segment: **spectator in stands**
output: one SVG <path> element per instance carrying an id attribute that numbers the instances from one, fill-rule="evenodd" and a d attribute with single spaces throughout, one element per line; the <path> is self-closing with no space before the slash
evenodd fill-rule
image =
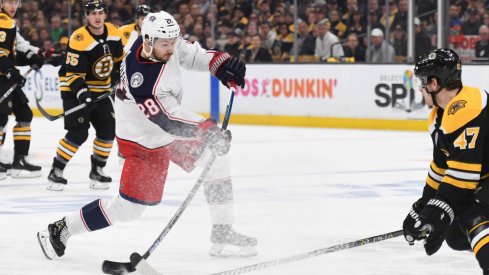
<path id="1" fill-rule="evenodd" d="M 423 22 L 420 21 L 418 17 L 414 19 L 415 31 L 415 47 L 414 51 L 415 57 L 416 58 L 429 51 L 433 48 L 431 43 L 431 39 L 429 35 L 425 32 Z"/>
<path id="2" fill-rule="evenodd" d="M 261 38 L 259 35 L 254 35 L 251 39 L 251 43 L 250 47 L 246 50 L 245 61 L 248 62 L 271 62 L 272 60 L 271 56 L 267 48 L 262 47 L 262 43 Z"/>
<path id="3" fill-rule="evenodd" d="M 379 23 L 380 19 L 383 15 L 382 9 L 380 8 L 378 0 L 368 0 L 368 11 L 372 16 L 375 15 L 375 21 Z"/>
<path id="4" fill-rule="evenodd" d="M 462 27 L 461 12 L 461 7 L 460 3 L 456 2 L 455 3 L 450 5 L 449 10 L 449 31 L 448 38 L 450 43 L 454 44 L 455 48 L 456 47 L 462 43 L 463 37 Z"/>
<path id="5" fill-rule="evenodd" d="M 258 14 L 258 18 L 259 22 L 269 22 L 273 20 L 273 16 L 271 12 L 270 5 L 267 0 L 262 0 L 258 2 L 257 7 L 259 12 Z"/>
<path id="6" fill-rule="evenodd" d="M 372 12 L 368 14 L 367 21 L 369 25 L 370 23 L 371 28 L 374 29 L 376 28 L 381 30 L 384 31 L 385 29 L 384 25 L 380 24 L 377 14 L 373 12 Z"/>
<path id="7" fill-rule="evenodd" d="M 359 41 L 361 45 L 365 45 L 364 41 L 364 37 L 366 34 L 366 26 L 364 17 L 361 11 L 355 11 L 352 16 L 352 20 L 348 26 L 348 33 L 356 33 L 359 39 Z"/>
<path id="8" fill-rule="evenodd" d="M 275 40 L 277 35 L 275 31 L 276 30 L 271 29 L 271 25 L 268 21 L 264 21 L 260 23 L 260 25 L 259 34 L 261 38 L 262 46 L 268 50 L 270 50 Z"/>
<path id="9" fill-rule="evenodd" d="M 484 57 L 489 58 L 489 27 L 486 25 L 481 25 L 479 29 L 479 33 L 480 39 L 476 44 L 475 49 L 475 56 L 478 57 Z"/>
<path id="10" fill-rule="evenodd" d="M 370 62 L 375 63 L 390 63 L 394 61 L 395 52 L 393 47 L 384 39 L 384 34 L 382 30 L 378 28 L 376 28 L 371 31 L 371 37 L 372 47 L 370 52 L 369 57 Z"/>
<path id="11" fill-rule="evenodd" d="M 272 52 L 274 56 L 281 60 L 285 60 L 289 55 L 289 53 L 292 47 L 294 38 L 292 34 L 290 32 L 286 23 L 282 23 L 277 26 L 278 30 L 278 33 L 276 38 L 272 47 Z"/>
<path id="12" fill-rule="evenodd" d="M 297 43 L 298 55 L 314 55 L 315 53 L 315 37 L 309 34 L 308 25 L 303 21 L 299 21 L 298 26 L 298 31 L 296 43 Z M 294 49 L 295 45 L 294 44 L 290 52 L 290 55 L 294 55 Z"/>
<path id="13" fill-rule="evenodd" d="M 484 25 L 489 26 L 489 12 L 484 12 L 482 15 L 482 25 Z"/>
<path id="14" fill-rule="evenodd" d="M 479 28 L 481 24 L 481 22 L 479 19 L 478 12 L 476 8 L 471 8 L 467 10 L 468 17 L 466 21 L 462 23 L 462 33 L 465 35 L 477 35 L 479 32 Z"/>
<path id="15" fill-rule="evenodd" d="M 395 53 L 395 60 L 399 62 L 405 61 L 407 57 L 407 47 L 408 43 L 407 39 L 406 32 L 401 25 L 397 25 L 394 30 L 393 37 L 394 37 L 393 42 L 393 46 Z"/>
<path id="16" fill-rule="evenodd" d="M 331 10 L 329 13 L 330 31 L 334 34 L 340 39 L 341 39 L 345 38 L 347 29 L 347 27 L 341 20 L 339 12 L 336 10 Z"/>
<path id="17" fill-rule="evenodd" d="M 58 41 L 64 33 L 64 30 L 61 24 L 61 17 L 58 15 L 54 15 L 51 19 L 50 32 L 50 36 L 53 40 L 54 41 Z"/>
<path id="18" fill-rule="evenodd" d="M 223 49 L 225 45 L 227 42 L 227 34 L 232 31 L 232 23 L 229 21 L 221 21 L 219 22 L 218 23 L 218 35 L 216 38 L 216 43 L 220 49 Z"/>
<path id="19" fill-rule="evenodd" d="M 343 48 L 345 55 L 343 56 L 348 57 L 354 57 L 356 63 L 357 62 L 365 62 L 366 60 L 366 49 L 360 44 L 359 43 L 359 39 L 357 34 L 355 33 L 350 33 L 347 38 L 347 42 L 345 44 Z"/>
<path id="20" fill-rule="evenodd" d="M 352 25 L 353 20 L 353 16 L 356 12 L 360 12 L 360 14 L 362 14 L 359 8 L 357 0 L 348 0 L 347 3 L 347 9 L 345 13 L 343 13 L 342 17 L 341 17 L 344 23 L 345 22 L 346 23 L 348 27 Z"/>
<path id="21" fill-rule="evenodd" d="M 315 49 L 315 57 L 316 55 L 320 61 L 326 61 L 330 57 L 340 57 L 344 55 L 342 46 L 339 42 L 338 37 L 329 31 L 329 23 L 327 19 L 323 19 L 317 23 L 317 35 Z"/>
<path id="22" fill-rule="evenodd" d="M 227 34 L 227 42 L 224 47 L 224 51 L 227 52 L 233 56 L 237 58 L 239 58 L 240 54 L 241 43 L 240 42 L 241 37 L 236 31 L 232 31 Z"/>
<path id="23" fill-rule="evenodd" d="M 256 23 L 252 21 L 248 24 L 248 25 L 246 29 L 246 33 L 251 36 L 257 35 L 258 33 L 258 27 Z"/>
<path id="24" fill-rule="evenodd" d="M 390 28 L 392 31 L 397 25 L 401 25 L 402 29 L 407 30 L 408 18 L 408 0 L 400 0 L 399 3 L 398 11 L 395 15 Z"/>
<path id="25" fill-rule="evenodd" d="M 131 19 L 131 15 L 130 15 L 128 10 L 126 6 L 125 8 L 124 1 L 122 0 L 113 0 L 111 5 L 107 6 L 109 7 L 108 10 L 110 15 L 112 16 L 113 13 L 116 13 L 119 17 L 121 21 L 122 22 L 126 22 L 130 20 Z"/>

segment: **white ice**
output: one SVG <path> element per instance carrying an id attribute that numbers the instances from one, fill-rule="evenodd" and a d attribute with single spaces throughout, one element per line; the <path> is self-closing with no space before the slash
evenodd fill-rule
<path id="1" fill-rule="evenodd" d="M 412 203 L 420 196 L 431 157 L 431 146 L 428 134 L 423 132 L 375 131 L 233 125 L 232 120 L 229 128 L 233 131 L 232 167 L 237 231 L 259 238 L 258 256 L 244 259 L 218 259 L 207 256 L 210 245 L 210 223 L 208 209 L 201 190 L 148 261 L 162 274 L 207 274 L 311 251 L 401 229 L 403 220 Z M 90 191 L 88 184 L 93 133 L 64 171 L 70 185 L 62 192 L 46 191 L 47 177 L 59 140 L 65 133 L 61 120 L 52 122 L 36 117 L 32 124 L 32 139 L 30 161 L 43 166 L 43 177 L 34 179 L 8 179 L 0 181 L 0 274 L 101 274 L 101 264 L 104 259 L 127 261 L 134 250 L 143 254 L 168 222 L 198 178 L 201 168 L 189 174 L 171 165 L 162 204 L 148 209 L 139 220 L 90 233 L 74 236 L 69 240 L 65 256 L 53 261 L 46 260 L 37 242 L 36 233 L 52 222 L 100 197 L 108 198 L 117 194 L 121 168 L 114 152 L 111 156 L 105 172 L 114 178 L 110 191 Z M 482 274 L 472 253 L 451 251 L 445 244 L 438 253 L 430 257 L 426 256 L 421 243 L 409 247 L 402 237 L 260 270 L 251 274 Z M 12 120 L 8 127 L 7 141 L 0 155 L 1 159 L 10 159 L 13 153 L 11 130 L 13 124 Z"/>

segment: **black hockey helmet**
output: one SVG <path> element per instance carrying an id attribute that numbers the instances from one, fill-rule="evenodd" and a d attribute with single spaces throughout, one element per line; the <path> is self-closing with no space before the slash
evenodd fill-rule
<path id="1" fill-rule="evenodd" d="M 462 86 L 461 75 L 461 62 L 456 52 L 451 49 L 445 48 L 430 51 L 419 57 L 414 68 L 414 75 L 421 81 L 421 85 L 426 86 L 427 83 L 430 77 L 435 77 L 438 81 L 441 88 L 450 87 Z"/>
<path id="2" fill-rule="evenodd" d="M 136 7 L 136 13 L 135 11 L 136 17 L 136 18 L 140 16 L 145 16 L 149 13 L 152 12 L 151 7 L 147 5 L 141 4 Z"/>
<path id="3" fill-rule="evenodd" d="M 84 8 L 85 9 L 85 13 L 87 14 L 91 11 L 94 10 L 98 11 L 100 10 L 104 10 L 106 14 L 107 13 L 108 13 L 106 5 L 104 2 L 104 0 L 87 0 L 87 1 Z"/>

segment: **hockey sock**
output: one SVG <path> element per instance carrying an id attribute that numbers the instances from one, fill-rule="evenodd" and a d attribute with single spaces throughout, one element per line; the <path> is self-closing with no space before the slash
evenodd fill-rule
<path id="1" fill-rule="evenodd" d="M 27 156 L 29 151 L 31 136 L 31 130 L 30 123 L 26 122 L 18 122 L 16 126 L 14 126 L 13 131 L 14 148 L 14 152 L 19 155 L 22 155 Z"/>
<path id="2" fill-rule="evenodd" d="M 103 163 L 102 167 L 106 165 L 105 164 L 110 154 L 113 144 L 113 140 L 104 140 L 97 138 L 94 139 L 93 148 L 93 152 L 94 158 L 102 163 Z"/>
<path id="3" fill-rule="evenodd" d="M 70 161 L 77 151 L 79 147 L 79 146 L 65 138 L 60 140 L 59 144 L 57 149 L 56 160 L 65 165 Z"/>
<path id="4" fill-rule="evenodd" d="M 489 224 L 487 220 L 483 220 L 469 230 L 469 238 L 471 242 L 472 249 L 478 261 L 481 268 L 485 270 L 485 269 L 489 269 Z"/>
<path id="5" fill-rule="evenodd" d="M 110 226 L 112 224 L 107 216 L 102 203 L 102 199 L 98 199 L 84 206 L 80 211 L 80 216 L 87 231 L 93 231 L 101 229 Z"/>
<path id="6" fill-rule="evenodd" d="M 214 224 L 232 224 L 234 220 L 233 202 L 232 183 L 231 178 L 226 178 L 224 179 L 204 182 L 204 192 L 207 202 L 209 206 L 211 217 L 211 222 Z"/>
<path id="7" fill-rule="evenodd" d="M 72 215 L 66 217 L 67 224 L 71 234 L 74 235 L 86 232 L 88 232 L 104 228 L 116 223 L 122 222 L 126 222 L 134 220 L 141 216 L 147 206 L 134 203 L 117 196 L 112 198 L 110 201 L 103 199 L 96 200 L 86 205 L 78 212 Z"/>

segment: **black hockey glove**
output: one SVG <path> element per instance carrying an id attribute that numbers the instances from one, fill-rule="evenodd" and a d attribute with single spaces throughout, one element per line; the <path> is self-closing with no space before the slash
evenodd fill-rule
<path id="1" fill-rule="evenodd" d="M 26 54 L 26 58 L 27 58 L 30 65 L 32 66 L 32 65 L 36 66 L 36 69 L 40 69 L 43 66 L 44 62 L 44 58 L 40 55 L 32 51 L 28 51 Z"/>
<path id="2" fill-rule="evenodd" d="M 94 102 L 92 94 L 84 84 L 77 92 L 76 95 L 77 98 L 80 103 L 81 104 L 85 103 L 88 106 L 92 105 Z"/>
<path id="3" fill-rule="evenodd" d="M 416 241 L 427 238 L 425 234 L 425 236 L 416 236 L 416 239 L 413 232 L 411 231 L 414 229 L 414 225 L 419 221 L 419 215 L 423 209 L 426 204 L 426 200 L 422 198 L 421 198 L 415 202 L 412 206 L 410 210 L 403 223 L 403 226 L 404 236 L 409 245 L 414 245 L 414 241 Z"/>
<path id="4" fill-rule="evenodd" d="M 429 200 L 424 208 L 419 215 L 419 221 L 414 224 L 414 228 L 412 228 L 413 238 L 418 239 L 424 235 L 429 234 L 425 241 L 424 246 L 427 255 L 433 255 L 440 249 L 446 237 L 449 226 L 453 221 L 455 217 L 455 214 L 452 208 L 444 200 L 434 198 Z"/>
<path id="5" fill-rule="evenodd" d="M 23 87 L 26 81 L 26 79 L 21 75 L 19 70 L 15 68 L 11 68 L 6 71 L 6 77 L 14 83 L 18 84 L 18 88 L 19 88 Z"/>
<path id="6" fill-rule="evenodd" d="M 228 153 L 230 149 L 232 137 L 231 132 L 228 130 L 223 131 L 219 128 L 214 120 L 208 119 L 200 124 L 199 127 L 202 129 L 204 137 L 204 142 L 215 155 L 219 156 L 224 155 Z"/>
<path id="7" fill-rule="evenodd" d="M 230 87 L 228 83 L 235 82 L 237 86 L 244 88 L 245 82 L 246 66 L 244 62 L 232 56 L 229 53 L 223 52 L 215 54 L 209 65 L 210 72 L 222 82 L 226 87 Z"/>

